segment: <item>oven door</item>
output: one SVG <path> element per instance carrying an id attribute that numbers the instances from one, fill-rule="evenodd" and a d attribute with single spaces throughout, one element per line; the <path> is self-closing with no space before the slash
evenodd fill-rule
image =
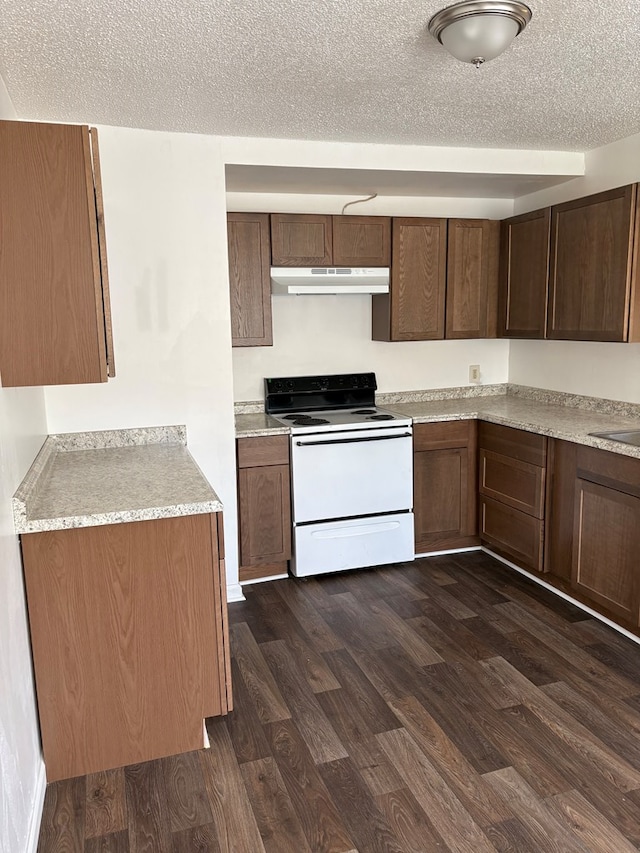
<path id="1" fill-rule="evenodd" d="M 410 510 L 413 506 L 412 461 L 412 436 L 410 427 L 405 426 L 298 435 L 291 436 L 293 521 L 298 524 L 326 519 L 338 519 Z"/>

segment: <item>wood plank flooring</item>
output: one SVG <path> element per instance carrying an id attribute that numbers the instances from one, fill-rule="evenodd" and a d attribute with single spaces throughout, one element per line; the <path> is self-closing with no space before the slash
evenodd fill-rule
<path id="1" fill-rule="evenodd" d="M 245 587 L 247 601 L 229 605 L 235 710 L 228 717 L 207 720 L 212 748 L 51 785 L 47 789 L 38 853 L 188 853 L 207 850 L 213 853 L 503 853 L 623 853 L 640 849 L 640 647 L 480 552 L 419 560 L 415 563 L 303 580 L 285 580 Z"/>

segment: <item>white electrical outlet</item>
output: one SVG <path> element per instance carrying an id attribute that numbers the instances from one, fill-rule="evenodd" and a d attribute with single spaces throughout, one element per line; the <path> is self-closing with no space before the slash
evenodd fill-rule
<path id="1" fill-rule="evenodd" d="M 481 380 L 480 365 L 476 364 L 477 365 L 469 365 L 469 383 L 480 383 Z"/>

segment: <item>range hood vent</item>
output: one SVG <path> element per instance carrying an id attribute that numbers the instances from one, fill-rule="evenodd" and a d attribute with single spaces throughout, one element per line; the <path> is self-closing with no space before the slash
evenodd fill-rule
<path id="1" fill-rule="evenodd" d="M 321 294 L 376 294 L 389 292 L 389 268 L 384 267 L 372 268 L 319 267 L 305 268 L 283 267 L 271 267 L 272 290 L 274 294 L 316 295 Z"/>

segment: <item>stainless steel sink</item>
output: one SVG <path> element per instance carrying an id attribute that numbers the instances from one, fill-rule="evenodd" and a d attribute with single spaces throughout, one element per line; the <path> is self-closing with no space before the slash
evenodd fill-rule
<path id="1" fill-rule="evenodd" d="M 636 446 L 640 446 L 640 429 L 637 430 L 617 431 L 598 433 L 590 433 L 591 436 L 610 440 Z"/>

